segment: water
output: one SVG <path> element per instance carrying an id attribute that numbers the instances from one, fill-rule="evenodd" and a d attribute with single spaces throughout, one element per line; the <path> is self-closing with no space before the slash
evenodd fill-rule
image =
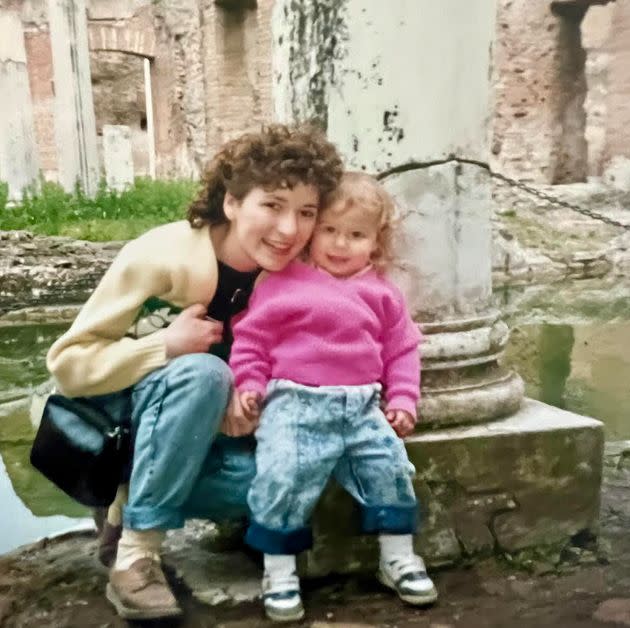
<path id="1" fill-rule="evenodd" d="M 515 367 L 525 379 L 528 395 L 553 405 L 603 420 L 608 440 L 630 439 L 630 285 L 617 282 L 606 284 L 600 280 L 593 282 L 580 282 L 569 285 L 496 292 L 496 300 L 512 329 L 512 338 L 504 359 Z M 0 328 L 0 499 L 3 506 L 0 513 L 0 554 L 43 536 L 59 532 L 86 521 L 87 511 L 65 496 L 29 466 L 28 456 L 34 432 L 30 422 L 27 401 L 34 388 L 48 379 L 44 364 L 45 351 L 65 327 L 50 326 Z"/>
<path id="2" fill-rule="evenodd" d="M 630 279 L 586 280 L 570 284 L 498 291 L 495 298 L 511 328 L 511 336 L 504 360 L 515 367 L 525 381 L 527 395 L 549 404 L 580 414 L 591 416 L 604 422 L 606 438 L 610 440 L 630 439 Z"/>
<path id="3" fill-rule="evenodd" d="M 16 494 L 2 459 L 0 457 L 0 494 L 2 501 L 2 535 L 0 535 L 0 554 L 10 551 L 20 546 L 34 541 L 40 538 L 61 532 L 93 526 L 92 520 L 85 518 L 78 519 L 60 515 L 48 516 L 36 516 Z"/>
<path id="4" fill-rule="evenodd" d="M 29 417 L 29 399 L 34 387 L 48 380 L 44 364 L 46 350 L 64 328 L 59 326 L 0 327 L 0 500 L 2 504 L 0 515 L 0 554 L 43 537 L 91 524 L 87 510 L 74 502 L 57 489 L 31 467 L 29 461 L 30 446 L 34 433 Z"/>
<path id="5" fill-rule="evenodd" d="M 511 342 L 505 360 L 514 365 L 526 382 L 526 395 L 567 410 L 596 418 L 604 422 L 607 440 L 630 440 L 630 322 L 604 322 L 595 324 L 568 325 L 560 324 L 532 324 L 519 326 L 512 330 Z"/>

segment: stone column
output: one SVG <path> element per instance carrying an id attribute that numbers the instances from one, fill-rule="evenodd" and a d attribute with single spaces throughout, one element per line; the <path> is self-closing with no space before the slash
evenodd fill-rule
<path id="1" fill-rule="evenodd" d="M 481 0 L 463 3 L 458 0 L 401 0 L 386 5 L 381 3 L 280 0 L 274 8 L 274 93 L 276 114 L 285 121 L 313 117 L 326 127 L 330 138 L 341 148 L 350 167 L 379 174 L 401 208 L 395 278 L 406 294 L 412 313 L 424 331 L 421 415 L 426 426 L 442 428 L 419 433 L 406 441 L 409 455 L 416 468 L 415 486 L 422 506 L 423 531 L 417 544 L 430 563 L 438 564 L 497 550 L 513 552 L 532 545 L 565 542 L 580 530 L 595 529 L 598 514 L 602 440 L 601 423 L 530 401 L 522 403 L 523 387 L 520 376 L 502 367 L 499 360 L 509 332 L 491 303 L 491 186 L 486 171 L 477 164 L 456 162 L 451 155 L 488 162 L 487 121 L 489 117 L 490 56 L 495 32 L 495 5 Z M 323 497 L 314 522 L 317 543 L 306 556 L 305 570 L 312 575 L 374 566 L 375 543 L 357 534 L 356 508 L 336 489 Z M 558 507 L 564 500 L 571 508 Z"/>
<path id="2" fill-rule="evenodd" d="M 485 170 L 473 165 L 461 165 L 449 159 L 452 154 L 487 161 L 486 120 L 488 116 L 489 88 L 487 77 L 494 30 L 494 8 L 489 4 L 472 2 L 463 7 L 455 0 L 441 3 L 422 2 L 422 10 L 412 10 L 411 2 L 400 2 L 386 10 L 349 0 L 328 27 L 309 27 L 314 33 L 327 32 L 332 25 L 344 34 L 321 91 L 320 120 L 328 125 L 328 134 L 346 156 L 349 167 L 384 174 L 384 184 L 397 199 L 401 212 L 396 249 L 399 257 L 394 276 L 405 292 L 414 318 L 422 323 L 425 340 L 422 348 L 424 376 L 422 414 L 425 421 L 437 423 L 469 423 L 507 415 L 519 407 L 523 392 L 522 379 L 497 364 L 509 332 L 491 303 L 491 186 Z M 314 80 L 305 81 L 278 71 L 278 94 L 295 93 L 294 102 L 308 102 L 305 92 Z M 303 11 L 313 21 L 321 20 L 322 9 L 309 9 L 305 2 Z M 295 36 L 289 20 L 286 46 L 293 50 Z M 275 56 L 280 62 L 282 47 Z"/>
<path id="3" fill-rule="evenodd" d="M 56 108 L 55 131 L 59 162 L 59 181 L 67 191 L 72 191 L 78 180 L 86 194 L 93 195 L 98 187 L 99 172 L 95 118 L 91 84 L 85 0 L 49 0 L 48 4 L 50 29 L 53 58 Z"/>
<path id="4" fill-rule="evenodd" d="M 0 9 L 0 92 L 2 96 L 0 104 L 0 181 L 8 183 L 10 200 L 20 200 L 24 188 L 36 182 L 39 170 L 39 161 L 34 132 L 31 97 L 26 62 L 26 56 L 22 24 L 18 12 Z"/>

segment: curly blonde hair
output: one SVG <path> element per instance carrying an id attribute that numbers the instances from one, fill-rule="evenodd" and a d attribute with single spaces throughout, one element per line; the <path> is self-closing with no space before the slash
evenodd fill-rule
<path id="1" fill-rule="evenodd" d="M 202 190 L 187 210 L 187 217 L 192 227 L 223 224 L 229 222 L 223 210 L 223 203 L 227 191 L 240 202 L 254 187 L 262 187 L 269 190 L 285 187 L 291 188 L 300 183 L 313 186 L 318 189 L 321 203 L 339 183 L 343 170 L 342 161 L 334 145 L 327 140 L 321 131 L 309 126 L 290 126 L 279 124 L 272 124 L 262 128 L 260 132 L 244 134 L 226 143 L 209 163 L 202 177 Z"/>
<path id="2" fill-rule="evenodd" d="M 377 271 L 384 272 L 388 270 L 393 259 L 393 252 L 392 235 L 396 220 L 396 206 L 392 198 L 377 179 L 363 172 L 349 171 L 344 173 L 338 186 L 326 199 L 322 212 L 329 212 L 342 213 L 354 207 L 359 207 L 366 217 L 374 219 L 377 223 L 378 228 L 376 241 L 377 247 L 371 257 L 371 262 Z"/>

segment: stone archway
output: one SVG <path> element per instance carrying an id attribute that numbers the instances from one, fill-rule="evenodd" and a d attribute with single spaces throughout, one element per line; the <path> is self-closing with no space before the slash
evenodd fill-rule
<path id="1" fill-rule="evenodd" d="M 148 175 L 155 179 L 156 166 L 154 111 L 152 92 L 152 74 L 153 64 L 156 54 L 156 44 L 155 31 L 151 29 L 143 29 L 126 26 L 119 26 L 108 24 L 90 23 L 88 27 L 89 48 L 91 52 L 118 53 L 143 59 L 143 66 L 142 70 L 144 85 L 145 106 L 144 115 L 140 122 L 140 129 L 146 133 L 146 137 L 148 157 Z M 136 142 L 136 158 L 141 157 Z"/>
<path id="2" fill-rule="evenodd" d="M 155 34 L 153 30 L 139 29 L 128 27 L 124 27 L 109 25 L 93 24 L 89 24 L 88 31 L 89 46 L 90 50 L 99 51 L 121 52 L 151 59 L 155 58 L 156 45 Z"/>

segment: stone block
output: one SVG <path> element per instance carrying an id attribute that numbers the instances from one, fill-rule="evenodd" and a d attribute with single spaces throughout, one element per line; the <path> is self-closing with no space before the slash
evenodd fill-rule
<path id="1" fill-rule="evenodd" d="M 134 168 L 132 150 L 131 130 L 128 126 L 122 125 L 103 125 L 103 147 L 104 161 L 107 185 L 111 189 L 121 191 L 131 186 L 134 180 Z"/>
<path id="2" fill-rule="evenodd" d="M 520 410 L 508 418 L 483 425 L 438 430 L 418 434 L 406 440 L 409 456 L 416 468 L 415 487 L 421 506 L 421 531 L 417 538 L 417 548 L 430 566 L 449 564 L 468 557 L 478 557 L 498 552 L 511 553 L 530 547 L 563 543 L 582 530 L 597 533 L 604 438 L 602 425 L 599 421 L 561 410 L 527 398 Z M 315 546 L 302 557 L 301 569 L 306 575 L 319 576 L 334 572 L 347 573 L 373 569 L 377 561 L 377 544 L 375 538 L 359 535 L 359 512 L 352 500 L 338 486 L 330 486 L 320 501 L 314 519 Z"/>
<path id="3" fill-rule="evenodd" d="M 630 191 L 630 159 L 623 156 L 615 156 L 608 165 L 603 175 L 604 182 L 613 188 L 624 192 Z"/>

